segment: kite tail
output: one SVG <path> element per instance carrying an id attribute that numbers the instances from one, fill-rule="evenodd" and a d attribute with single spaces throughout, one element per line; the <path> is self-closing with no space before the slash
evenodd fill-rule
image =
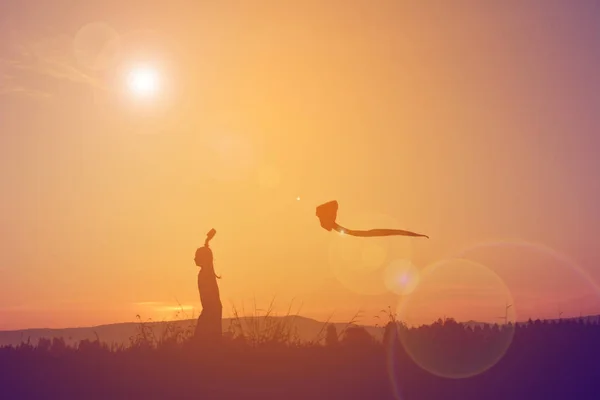
<path id="1" fill-rule="evenodd" d="M 352 230 L 344 228 L 336 224 L 335 230 L 341 233 L 347 234 L 352 236 L 363 237 L 371 237 L 394 236 L 403 236 L 420 237 L 429 238 L 429 236 L 422 234 L 412 232 L 403 230 L 393 229 L 382 229 L 360 230 Z"/>

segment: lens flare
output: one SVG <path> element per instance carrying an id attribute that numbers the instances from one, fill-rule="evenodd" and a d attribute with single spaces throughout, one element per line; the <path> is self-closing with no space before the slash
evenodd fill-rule
<path id="1" fill-rule="evenodd" d="M 419 270 L 414 266 L 410 260 L 404 259 L 399 259 L 391 262 L 384 270 L 384 284 L 389 291 L 398 295 L 407 295 L 413 292 L 417 286 L 419 281 Z"/>
<path id="2" fill-rule="evenodd" d="M 461 259 L 442 260 L 427 267 L 420 273 L 420 283 L 409 296 L 403 296 L 397 309 L 398 317 L 411 329 L 400 329 L 398 335 L 400 342 L 412 360 L 423 369 L 437 376 L 448 378 L 465 378 L 477 375 L 492 367 L 503 357 L 510 345 L 514 334 L 515 307 L 505 307 L 513 303 L 511 293 L 499 276 L 485 266 L 469 260 Z"/>
<path id="3" fill-rule="evenodd" d="M 409 238 L 403 237 L 379 237 L 369 238 L 355 237 L 341 233 L 336 235 L 331 235 L 329 251 L 329 262 L 336 279 L 344 286 L 355 293 L 371 295 L 380 295 L 389 291 L 382 278 L 383 268 L 393 259 L 410 259 L 412 255 L 412 244 Z M 353 220 L 346 218 L 348 224 L 354 226 L 358 229 L 368 228 L 379 226 L 397 226 L 396 220 L 386 214 L 361 214 Z"/>
<path id="4" fill-rule="evenodd" d="M 121 49 L 121 42 L 119 34 L 111 27 L 107 23 L 95 22 L 83 26 L 76 34 L 73 41 L 73 49 L 75 57 L 80 65 L 86 68 L 97 71 L 106 69 L 114 66 L 118 59 Z"/>
<path id="5" fill-rule="evenodd" d="M 519 320 L 542 318 L 556 318 L 559 312 L 564 312 L 563 317 L 598 313 L 597 303 L 600 298 L 600 287 L 595 279 L 571 257 L 549 246 L 542 243 L 513 238 L 501 238 L 479 242 L 466 247 L 454 255 L 460 258 L 467 258 L 484 264 L 502 272 L 504 280 L 511 288 L 519 314 Z"/>

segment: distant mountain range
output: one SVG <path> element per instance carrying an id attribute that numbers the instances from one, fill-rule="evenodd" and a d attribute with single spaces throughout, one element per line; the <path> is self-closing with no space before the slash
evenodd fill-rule
<path id="1" fill-rule="evenodd" d="M 30 329 L 10 331 L 0 331 L 0 346 L 16 345 L 28 341 L 33 345 L 37 344 L 40 338 L 63 338 L 68 345 L 74 345 L 85 339 L 93 341 L 97 339 L 108 344 L 118 344 L 130 345 L 130 339 L 140 333 L 141 322 L 129 322 L 87 327 L 56 329 Z M 276 325 L 285 328 L 302 341 L 315 340 L 320 337 L 325 338 L 327 323 L 300 316 L 290 316 L 278 317 L 270 316 L 268 317 L 243 317 L 238 319 L 228 318 L 223 318 L 223 332 L 226 333 L 241 323 L 244 330 L 251 335 L 266 331 Z M 197 319 L 189 319 L 166 322 L 150 322 L 144 323 L 157 339 L 162 337 L 169 328 L 179 330 L 194 329 Z M 371 326 L 363 326 L 374 338 L 382 338 L 383 330 L 379 327 Z M 350 325 L 347 323 L 333 323 L 339 333 Z"/>
<path id="2" fill-rule="evenodd" d="M 56 329 L 31 329 L 8 331 L 0 331 L 0 347 L 14 345 L 29 341 L 33 345 L 37 344 L 40 338 L 63 338 L 68 345 L 74 345 L 85 339 L 93 341 L 97 339 L 108 344 L 129 345 L 131 338 L 136 336 L 140 331 L 141 324 L 137 322 L 129 322 L 87 327 Z M 237 319 L 227 318 L 223 319 L 223 332 L 227 332 L 240 323 L 244 329 L 252 335 L 260 332 L 264 332 L 274 325 L 283 326 L 290 330 L 300 341 L 307 341 L 325 337 L 327 323 L 300 316 L 294 316 L 276 317 L 271 316 L 267 317 L 245 317 Z M 150 322 L 145 324 L 153 333 L 157 339 L 162 337 L 169 327 L 181 330 L 193 329 L 196 323 L 195 319 L 166 322 Z M 354 325 L 362 327 L 375 338 L 379 340 L 383 337 L 383 331 L 381 327 L 366 325 Z M 600 323 L 600 315 L 564 318 L 563 321 L 574 320 L 580 320 L 591 322 Z M 348 327 L 349 323 L 333 323 L 339 333 Z M 471 326 L 481 326 L 489 323 L 473 321 L 468 321 L 462 323 Z M 559 321 L 557 319 L 545 321 Z"/>

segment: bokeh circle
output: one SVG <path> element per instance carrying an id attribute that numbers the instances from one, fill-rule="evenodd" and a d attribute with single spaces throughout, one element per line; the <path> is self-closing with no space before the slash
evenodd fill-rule
<path id="1" fill-rule="evenodd" d="M 411 259 L 413 248 L 410 238 L 397 236 L 381 237 L 356 237 L 335 232 L 331 236 L 329 248 L 329 262 L 335 277 L 344 287 L 358 294 L 371 295 L 380 295 L 390 291 L 382 278 L 384 268 L 394 259 Z M 348 223 L 350 229 L 367 229 L 397 226 L 397 222 L 391 216 L 378 213 L 362 213 Z"/>
<path id="2" fill-rule="evenodd" d="M 471 259 L 501 272 L 503 279 L 511 289 L 518 312 L 518 320 L 522 321 L 532 318 L 548 319 L 572 317 L 595 314 L 599 312 L 598 304 L 600 300 L 600 287 L 592 275 L 570 256 L 544 243 L 516 238 L 500 238 L 475 243 L 464 247 L 453 256 Z"/>
<path id="3" fill-rule="evenodd" d="M 80 65 L 88 69 L 97 71 L 107 69 L 115 65 L 120 54 L 121 46 L 121 42 L 119 34 L 111 27 L 107 24 L 102 22 L 94 22 L 85 25 L 76 33 L 73 43 L 74 53 L 77 60 Z"/>
<path id="4" fill-rule="evenodd" d="M 419 271 L 409 259 L 396 259 L 387 265 L 383 273 L 383 278 L 386 288 L 391 292 L 398 295 L 408 295 L 414 291 L 419 282 Z"/>
<path id="5" fill-rule="evenodd" d="M 467 259 L 448 259 L 431 264 L 422 270 L 419 277 L 419 282 L 410 295 L 402 297 L 397 308 L 397 316 L 407 327 L 398 331 L 398 337 L 405 351 L 415 363 L 423 369 L 435 375 L 446 378 L 465 378 L 477 375 L 489 369 L 502 359 L 511 344 L 515 327 L 515 312 L 511 292 L 499 276 L 486 266 Z"/>

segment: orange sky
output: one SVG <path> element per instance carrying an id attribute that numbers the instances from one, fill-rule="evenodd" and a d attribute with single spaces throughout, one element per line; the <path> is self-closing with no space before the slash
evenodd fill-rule
<path id="1" fill-rule="evenodd" d="M 346 2 L 221 2 L 209 5 L 175 4 L 150 8 L 140 2 L 89 2 L 75 7 L 59 0 L 6 6 L 0 24 L 4 38 L 0 48 L 0 179 L 4 191 L 0 210 L 3 260 L 0 266 L 0 329 L 76 326 L 134 320 L 136 314 L 153 319 L 173 318 L 176 303 L 200 311 L 193 254 L 211 227 L 218 231 L 212 245 L 226 316 L 232 306 L 265 309 L 275 296 L 276 311 L 284 315 L 293 299 L 292 310 L 313 318 L 347 321 L 362 309 L 360 322 L 376 324 L 379 311 L 407 299 L 390 290 L 383 277 L 391 262 L 410 259 L 416 271 L 435 271 L 419 280 L 415 293 L 430 293 L 411 303 L 411 322 L 422 323 L 440 316 L 493 320 L 503 315 L 506 301 L 514 302 L 518 319 L 599 313 L 597 234 L 599 187 L 591 172 L 598 167 L 593 104 L 598 104 L 599 82 L 595 65 L 600 51 L 582 45 L 600 29 L 584 5 L 568 11 L 540 2 L 517 6 L 472 2 Z M 338 221 L 351 228 L 394 227 L 428 234 L 432 239 L 354 239 L 322 230 L 314 214 L 316 205 L 336 198 L 340 202 Z M 163 91 L 155 101 L 140 101 L 126 92 L 123 75 L 137 61 L 152 64 L 162 73 Z M 426 267 L 480 243 L 496 243 L 462 254 L 484 265 L 450 262 L 456 273 Z M 119 45 L 99 55 L 94 39 L 81 33 L 87 24 L 100 22 L 99 38 Z"/>

